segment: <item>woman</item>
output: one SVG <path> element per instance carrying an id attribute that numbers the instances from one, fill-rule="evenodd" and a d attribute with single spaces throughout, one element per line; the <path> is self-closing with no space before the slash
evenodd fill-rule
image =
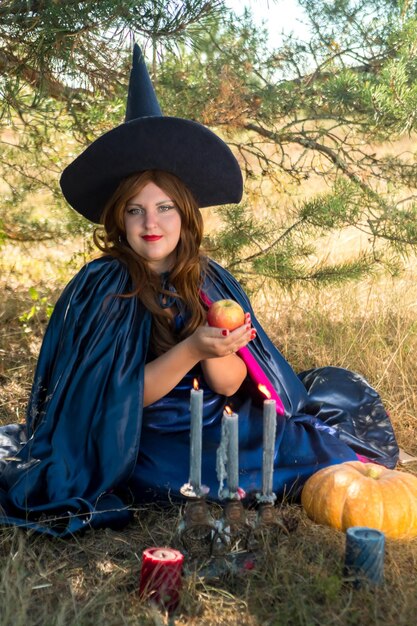
<path id="1" fill-rule="evenodd" d="M 2 522 L 28 526 L 45 533 L 66 535 L 86 526 L 121 525 L 129 519 L 128 503 L 179 497 L 181 486 L 188 481 L 190 413 L 189 396 L 194 377 L 204 391 L 203 478 L 213 499 L 217 498 L 216 454 L 220 438 L 221 417 L 226 402 L 239 413 L 240 486 L 250 495 L 260 489 L 262 457 L 262 397 L 255 384 L 262 375 L 283 405 L 284 415 L 277 416 L 274 490 L 279 494 L 297 491 L 307 477 L 324 466 L 358 458 L 358 454 L 393 467 L 399 454 L 390 422 L 377 394 L 361 377 L 340 368 L 324 368 L 303 374 L 301 382 L 259 325 L 243 290 L 231 275 L 201 253 L 202 221 L 199 207 L 240 201 L 242 182 L 239 166 L 226 144 L 208 129 L 192 121 L 162 116 L 139 50 L 135 47 L 126 122 L 98 139 L 63 172 L 61 184 L 66 199 L 78 211 L 101 226 L 94 238 L 104 256 L 86 265 L 66 287 L 54 310 L 39 357 L 22 444 L 22 429 L 4 428 L 3 439 L 8 456 L 0 476 Z M 246 314 L 244 325 L 232 332 L 207 326 L 205 313 L 210 302 L 229 297 L 241 304 Z"/>
<path id="2" fill-rule="evenodd" d="M 200 362 L 204 379 L 214 392 L 228 396 L 236 392 L 243 382 L 247 374 L 244 362 L 233 353 L 247 344 L 257 333 L 251 327 L 249 313 L 245 325 L 231 333 L 205 325 L 206 312 L 199 293 L 207 260 L 199 253 L 203 232 L 201 215 L 191 194 L 178 178 L 165 172 L 148 171 L 138 175 L 134 175 L 123 181 L 104 211 L 103 219 L 105 227 L 101 246 L 98 236 L 95 240 L 104 252 L 116 258 L 125 259 L 136 288 L 133 292 L 153 315 L 151 341 L 154 357 L 145 367 L 144 400 L 145 407 L 167 395 L 195 365 Z M 169 292 L 164 295 L 160 291 L 160 275 L 170 278 L 171 284 L 177 286 L 180 297 Z M 179 309 L 183 309 L 186 319 L 182 320 Z"/>

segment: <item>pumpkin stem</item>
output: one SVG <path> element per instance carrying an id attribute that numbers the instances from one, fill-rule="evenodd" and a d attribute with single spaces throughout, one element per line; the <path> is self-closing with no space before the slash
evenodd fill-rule
<path id="1" fill-rule="evenodd" d="M 366 474 L 368 477 L 376 480 L 380 478 L 382 470 L 383 469 L 376 466 L 370 466 L 367 468 L 367 472 Z"/>

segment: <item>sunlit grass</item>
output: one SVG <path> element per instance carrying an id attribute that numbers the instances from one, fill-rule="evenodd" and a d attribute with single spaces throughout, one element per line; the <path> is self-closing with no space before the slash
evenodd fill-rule
<path id="1" fill-rule="evenodd" d="M 417 606 L 415 583 L 417 571 L 417 540 L 387 543 L 385 566 L 385 584 L 380 588 L 355 590 L 343 576 L 344 534 L 313 524 L 296 504 L 291 506 L 299 526 L 275 548 L 260 553 L 255 568 L 234 576 L 223 576 L 207 579 L 195 574 L 185 576 L 181 604 L 176 621 L 177 625 L 301 626 L 360 625 L 409 626 L 414 623 Z M 296 370 L 332 364 L 351 369 L 365 375 L 381 394 L 391 414 L 400 444 L 412 453 L 417 453 L 417 382 L 415 371 L 417 348 L 416 295 L 414 270 L 412 265 L 400 278 L 376 277 L 359 284 L 320 290 L 298 288 L 289 293 L 266 290 L 255 297 L 254 305 L 270 335 Z M 137 510 L 132 524 L 123 531 L 92 531 L 67 540 L 51 539 L 14 529 L 0 530 L 0 622 L 1 626 L 56 625 L 154 625 L 166 623 L 166 616 L 145 604 L 137 595 L 142 550 L 153 545 L 172 545 L 181 513 L 175 506 L 166 510 L 144 507 Z M 33 305 L 28 289 L 33 286 L 49 301 L 55 301 L 63 286 L 84 262 L 88 254 L 74 254 L 83 248 L 78 241 L 60 246 L 48 245 L 3 249 L 0 308 L 0 418 L 3 424 L 23 418 L 37 356 L 47 320 L 46 311 L 40 308 L 26 326 L 18 318 Z"/>

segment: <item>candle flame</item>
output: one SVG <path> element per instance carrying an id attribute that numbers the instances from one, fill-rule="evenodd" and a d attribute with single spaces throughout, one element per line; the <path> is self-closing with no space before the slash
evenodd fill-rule
<path id="1" fill-rule="evenodd" d="M 258 387 L 259 391 L 268 399 L 271 399 L 271 394 L 267 387 L 265 385 L 261 384 L 259 384 Z"/>
<path id="2" fill-rule="evenodd" d="M 199 388 L 198 379 L 196 378 L 194 378 L 193 383 L 193 388 L 196 390 L 200 389 Z"/>
<path id="3" fill-rule="evenodd" d="M 225 412 L 229 415 L 232 415 L 233 413 L 232 409 L 228 406 L 226 404 L 225 408 Z"/>

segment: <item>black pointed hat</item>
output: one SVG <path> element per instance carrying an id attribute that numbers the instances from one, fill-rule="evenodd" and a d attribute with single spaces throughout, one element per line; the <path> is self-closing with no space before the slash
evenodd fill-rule
<path id="1" fill-rule="evenodd" d="M 240 202 L 243 187 L 241 170 L 237 161 L 227 144 L 208 128 L 197 122 L 180 118 L 163 116 L 139 46 L 135 43 L 130 78 L 125 122 L 97 139 L 63 171 L 60 182 L 64 197 L 74 209 L 93 222 L 98 223 L 105 205 L 123 179 L 134 173 L 147 170 L 164 170 L 177 176 L 188 186 L 200 207 Z"/>

